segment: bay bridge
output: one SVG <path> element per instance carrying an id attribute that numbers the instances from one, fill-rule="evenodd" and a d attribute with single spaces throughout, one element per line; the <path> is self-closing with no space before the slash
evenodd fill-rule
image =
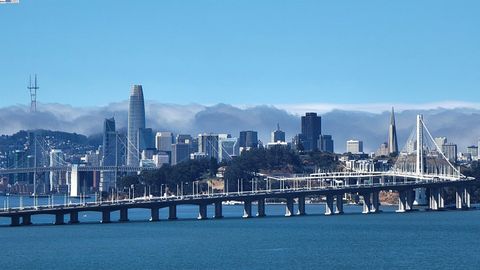
<path id="1" fill-rule="evenodd" d="M 0 218 L 10 218 L 12 226 L 27 225 L 32 224 L 32 215 L 53 215 L 55 225 L 79 223 L 79 212 L 101 212 L 101 223 L 110 223 L 112 212 L 119 212 L 119 222 L 128 222 L 129 209 L 149 209 L 151 222 L 160 220 L 160 209 L 168 208 L 168 216 L 164 219 L 177 220 L 177 206 L 182 205 L 198 205 L 198 219 L 207 219 L 207 206 L 214 205 L 214 218 L 223 218 L 222 211 L 224 202 L 235 201 L 243 203 L 243 218 L 262 217 L 266 215 L 266 201 L 270 199 L 285 201 L 285 216 L 306 215 L 305 205 L 308 198 L 325 198 L 325 216 L 343 214 L 344 198 L 346 194 L 354 194 L 361 197 L 363 206 L 362 213 L 368 214 L 381 212 L 380 191 L 393 192 L 398 194 L 398 212 L 402 213 L 414 210 L 415 201 L 427 195 L 426 201 L 428 209 L 435 211 L 445 209 L 446 189 L 453 189 L 455 194 L 455 209 L 468 209 L 472 206 L 470 198 L 473 187 L 480 185 L 478 180 L 463 175 L 444 155 L 441 148 L 436 144 L 424 123 L 421 115 L 418 115 L 416 128 L 412 133 L 391 169 L 387 171 L 350 171 L 315 173 L 306 176 L 278 177 L 258 173 L 254 176 L 262 182 L 253 181 L 250 190 L 243 190 L 243 186 L 236 191 L 229 191 L 227 187 L 221 192 L 198 193 L 193 189 L 191 194 L 177 193 L 176 195 L 155 197 L 149 196 L 120 200 L 57 204 L 59 205 L 5 207 L 0 213 Z M 63 168 L 45 168 L 45 170 L 87 170 L 95 168 L 84 167 Z M 94 169 L 116 170 L 120 167 L 103 167 Z M 125 167 L 124 170 L 140 170 L 143 168 Z M 256 213 L 252 213 L 252 204 L 257 204 Z M 9 170 L 0 170 L 0 174 L 13 172 Z"/>

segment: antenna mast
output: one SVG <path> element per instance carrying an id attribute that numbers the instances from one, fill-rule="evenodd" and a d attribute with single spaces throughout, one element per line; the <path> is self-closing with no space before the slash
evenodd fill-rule
<path id="1" fill-rule="evenodd" d="M 30 92 L 31 102 L 31 106 L 30 110 L 33 114 L 34 113 L 36 112 L 37 96 L 37 91 L 39 88 L 37 82 L 37 76 L 35 73 L 34 82 L 33 86 L 32 84 L 32 80 L 30 75 L 29 81 L 29 85 L 27 88 Z"/>

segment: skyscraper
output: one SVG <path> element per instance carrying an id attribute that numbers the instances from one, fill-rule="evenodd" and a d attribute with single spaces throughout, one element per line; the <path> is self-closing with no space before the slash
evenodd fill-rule
<path id="1" fill-rule="evenodd" d="M 199 138 L 198 148 L 198 152 L 201 153 L 205 154 L 207 157 L 214 158 L 218 160 L 219 155 L 218 136 L 217 134 L 199 134 L 198 138 Z"/>
<path id="2" fill-rule="evenodd" d="M 358 140 L 348 140 L 347 143 L 347 153 L 358 154 L 364 153 L 363 152 L 363 142 Z"/>
<path id="3" fill-rule="evenodd" d="M 277 124 L 277 128 L 276 130 L 272 132 L 271 137 L 271 142 L 274 143 L 281 142 L 285 142 L 285 132 L 283 132 L 280 128 L 279 124 Z"/>
<path id="4" fill-rule="evenodd" d="M 102 154 L 101 163 L 102 166 L 114 166 L 118 165 L 119 157 L 118 145 L 115 121 L 114 117 L 109 119 L 105 119 L 104 123 L 103 136 Z M 100 191 L 108 191 L 115 183 L 115 172 L 103 172 L 102 170 L 100 178 Z"/>
<path id="5" fill-rule="evenodd" d="M 133 85 L 129 101 L 128 124 L 128 130 L 127 137 L 128 141 L 127 154 L 127 165 L 132 166 L 139 166 L 139 158 L 140 152 L 137 146 L 137 135 L 140 129 L 145 127 L 145 112 L 143 92 L 141 85 Z"/>
<path id="6" fill-rule="evenodd" d="M 258 133 L 255 131 L 242 131 L 240 132 L 239 143 L 240 151 L 244 150 L 243 149 L 247 150 L 251 148 L 257 148 L 258 146 Z"/>
<path id="7" fill-rule="evenodd" d="M 158 132 L 156 133 L 155 142 L 155 147 L 156 147 L 158 151 L 171 152 L 172 150 L 173 138 L 174 138 L 172 133 L 170 132 Z"/>
<path id="8" fill-rule="evenodd" d="M 391 117 L 390 121 L 389 132 L 388 144 L 389 150 L 389 154 L 398 154 L 398 146 L 396 130 L 395 117 L 394 112 L 394 108 L 392 107 Z"/>
<path id="9" fill-rule="evenodd" d="M 304 151 L 314 151 L 318 150 L 317 145 L 320 138 L 321 132 L 321 117 L 316 115 L 317 113 L 310 112 L 301 117 L 301 135 L 299 137 L 303 146 Z"/>
<path id="10" fill-rule="evenodd" d="M 331 135 L 321 135 L 320 138 L 318 146 L 319 150 L 325 152 L 334 153 L 334 142 Z"/>

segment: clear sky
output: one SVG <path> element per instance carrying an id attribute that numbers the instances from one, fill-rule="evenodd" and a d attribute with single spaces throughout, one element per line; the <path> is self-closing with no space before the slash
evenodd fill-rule
<path id="1" fill-rule="evenodd" d="M 319 1 L 243 0 L 191 1 L 47 0 L 21 0 L 20 4 L 0 5 L 0 106 L 28 104 L 29 96 L 26 88 L 29 74 L 38 73 L 40 82 L 39 101 L 45 103 L 63 103 L 78 106 L 95 106 L 128 99 L 131 84 L 143 84 L 146 98 L 162 102 L 185 104 L 190 103 L 213 104 L 220 102 L 234 104 L 357 103 L 418 103 L 456 100 L 480 103 L 480 0 L 466 1 L 413 0 L 399 1 Z"/>

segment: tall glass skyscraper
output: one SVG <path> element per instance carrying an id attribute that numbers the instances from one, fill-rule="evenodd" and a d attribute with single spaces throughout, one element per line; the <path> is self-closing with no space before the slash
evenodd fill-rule
<path id="1" fill-rule="evenodd" d="M 128 130 L 127 137 L 128 141 L 127 154 L 127 165 L 132 166 L 139 166 L 140 153 L 137 147 L 138 144 L 137 139 L 139 129 L 145 129 L 145 108 L 144 103 L 143 90 L 141 85 L 133 85 L 132 90 L 129 101 L 128 124 Z"/>
<path id="2" fill-rule="evenodd" d="M 321 131 L 321 117 L 316 114 L 317 113 L 309 112 L 305 114 L 307 115 L 301 117 L 301 135 L 300 137 L 305 151 L 314 151 L 318 150 L 318 140 L 320 139 Z"/>

